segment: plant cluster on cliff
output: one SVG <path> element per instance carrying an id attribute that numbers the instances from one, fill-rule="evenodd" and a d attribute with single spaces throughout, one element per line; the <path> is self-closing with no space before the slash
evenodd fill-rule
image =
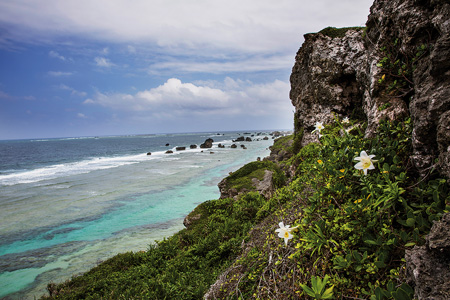
<path id="1" fill-rule="evenodd" d="M 407 248 L 425 243 L 423 237 L 428 232 L 433 221 L 438 219 L 450 209 L 450 204 L 447 181 L 430 175 L 429 181 L 419 181 L 409 163 L 411 136 L 411 123 L 409 119 L 393 124 L 384 121 L 380 126 L 378 135 L 372 139 L 365 139 L 358 126 L 344 125 L 338 120 L 321 131 L 320 143 L 312 143 L 303 148 L 290 160 L 299 162 L 296 177 L 289 185 L 281 189 L 266 203 L 258 214 L 268 217 L 250 232 L 250 242 L 244 246 L 245 251 L 227 271 L 208 299 L 308 299 L 412 299 L 413 289 L 404 282 L 404 253 Z M 278 232 L 284 233 L 284 241 L 275 231 L 279 222 L 283 222 Z M 287 225 L 297 229 L 288 231 L 282 228 Z"/>
<path id="2" fill-rule="evenodd" d="M 296 172 L 290 183 L 277 189 L 273 197 L 266 199 L 254 191 L 241 195 L 235 200 L 229 198 L 209 201 L 199 205 L 191 214 L 196 216 L 188 227 L 177 234 L 153 245 L 145 252 L 119 254 L 86 273 L 60 285 L 48 285 L 51 299 L 132 299 L 201 299 L 206 292 L 208 299 L 377 299 L 412 299 L 412 290 L 404 281 L 404 250 L 416 244 L 421 244 L 433 221 L 450 209 L 448 183 L 432 174 L 426 180 L 419 182 L 408 161 L 411 144 L 411 124 L 409 119 L 394 124 L 385 122 L 380 125 L 379 134 L 373 139 L 363 138 L 363 125 L 340 122 L 337 118 L 333 124 L 326 124 L 320 132 L 320 143 L 312 143 L 302 148 L 284 164 L 296 164 Z M 236 178 L 253 173 L 253 163 L 234 173 Z M 281 145 L 275 141 L 275 148 Z M 274 168 L 270 162 L 267 167 Z"/>

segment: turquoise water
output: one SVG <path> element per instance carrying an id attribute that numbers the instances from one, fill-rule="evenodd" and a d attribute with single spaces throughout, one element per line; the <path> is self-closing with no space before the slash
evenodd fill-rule
<path id="1" fill-rule="evenodd" d="M 239 133 L 227 133 L 223 135 L 208 134 L 138 137 L 121 137 L 93 139 L 70 139 L 31 141 L 0 142 L 0 151 L 31 153 L 22 148 L 39 145 L 26 161 L 21 156 L 14 164 L 11 153 L 0 171 L 0 238 L 0 296 L 15 299 L 33 299 L 44 294 L 47 283 L 64 281 L 77 274 L 88 270 L 102 261 L 120 252 L 146 250 L 151 243 L 169 236 L 183 228 L 182 222 L 184 217 L 201 202 L 219 197 L 218 182 L 230 172 L 249 162 L 268 155 L 272 139 L 262 141 L 262 137 L 255 136 L 253 142 L 243 142 L 248 149 L 231 149 L 232 139 L 237 137 Z M 201 143 L 211 136 L 215 141 L 212 149 L 190 149 L 176 152 L 175 147 Z M 72 157 L 68 157 L 61 149 L 71 149 Z M 173 149 L 175 154 L 164 154 L 166 149 Z M 227 147 L 221 149 L 216 146 L 220 142 Z M 78 144 L 81 150 L 74 149 Z M 50 153 L 57 151 L 60 155 Z"/>

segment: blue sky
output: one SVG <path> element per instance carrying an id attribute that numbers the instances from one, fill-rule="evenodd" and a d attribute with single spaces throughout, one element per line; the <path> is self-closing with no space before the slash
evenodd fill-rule
<path id="1" fill-rule="evenodd" d="M 0 139 L 111 135 L 182 132 L 241 130 L 292 129 L 294 109 L 289 98 L 289 78 L 297 51 L 303 42 L 303 34 L 318 31 L 326 27 L 364 26 L 372 1 L 366 0 L 277 0 L 63 0 L 0 0 Z"/>

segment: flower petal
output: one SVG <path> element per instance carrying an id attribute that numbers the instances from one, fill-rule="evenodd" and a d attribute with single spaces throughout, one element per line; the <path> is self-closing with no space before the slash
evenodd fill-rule
<path id="1" fill-rule="evenodd" d="M 369 157 L 367 153 L 365 152 L 367 151 L 362 150 L 360 153 L 360 157 L 363 158 Z"/>
<path id="2" fill-rule="evenodd" d="M 354 167 L 357 169 L 363 169 L 363 162 L 358 162 Z"/>

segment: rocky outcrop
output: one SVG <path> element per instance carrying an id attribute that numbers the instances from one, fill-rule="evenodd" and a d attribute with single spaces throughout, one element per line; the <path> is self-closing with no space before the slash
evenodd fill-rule
<path id="1" fill-rule="evenodd" d="M 413 144 L 414 152 L 411 158 L 414 165 L 424 173 L 433 165 L 435 159 L 439 158 L 440 172 L 450 178 L 450 166 L 449 162 L 450 152 L 449 146 L 450 142 L 448 131 L 450 103 L 450 1 L 442 0 L 395 0 L 393 1 L 377 1 L 373 4 L 367 24 L 367 35 L 369 54 L 373 53 L 381 57 L 385 54 L 380 49 L 388 41 L 397 42 L 396 48 L 399 58 L 404 60 L 417 58 L 416 62 L 412 62 L 411 90 L 409 99 L 404 99 L 409 105 L 409 110 L 413 124 Z"/>
<path id="2" fill-rule="evenodd" d="M 193 211 L 185 217 L 183 221 L 183 225 L 187 228 L 188 228 L 194 223 L 202 217 L 202 214 L 194 211 Z"/>
<path id="3" fill-rule="evenodd" d="M 296 56 L 296 62 L 292 70 L 290 98 L 296 109 L 295 118 L 296 127 L 304 130 L 302 145 L 317 140 L 317 135 L 310 134 L 316 122 L 328 123 L 333 121 L 333 114 L 367 121 L 366 137 L 374 136 L 381 119 L 393 120 L 410 115 L 414 126 L 412 143 L 414 150 L 411 160 L 417 169 L 424 175 L 437 158 L 441 174 L 450 177 L 450 106 L 450 7 L 450 3 L 445 0 L 395 0 L 391 1 L 375 0 L 365 28 L 325 29 L 318 33 L 305 35 L 305 41 Z"/>
<path id="4" fill-rule="evenodd" d="M 262 195 L 267 199 L 269 199 L 273 195 L 275 188 L 274 190 L 273 181 L 273 172 L 268 170 L 265 170 L 263 179 L 261 181 L 255 178 L 252 179 L 252 182 L 255 187 L 257 192 L 258 192 Z"/>
<path id="5" fill-rule="evenodd" d="M 435 222 L 426 238 L 426 244 L 423 246 L 416 246 L 411 250 L 406 251 L 406 255 L 407 279 L 409 284 L 415 288 L 415 295 L 419 300 L 423 299 L 438 300 L 450 299 L 450 213 L 445 214 L 440 222 Z"/>
<path id="6" fill-rule="evenodd" d="M 211 148 L 213 144 L 214 140 L 213 142 L 213 139 L 209 138 L 207 139 L 206 139 L 204 143 L 200 145 L 200 148 Z"/>
<path id="7" fill-rule="evenodd" d="M 362 107 L 364 90 L 364 82 L 367 75 L 365 69 L 361 68 L 367 62 L 367 56 L 361 29 L 348 29 L 343 37 L 332 37 L 321 32 L 314 34 L 305 34 L 305 41 L 296 56 L 296 61 L 290 77 L 291 85 L 290 98 L 296 109 L 296 121 L 299 128 L 304 128 L 305 133 L 301 145 L 305 145 L 317 139 L 317 135 L 312 135 L 315 123 L 319 122 L 330 123 L 333 119 L 332 113 L 344 116 L 354 115 Z"/>
<path id="8" fill-rule="evenodd" d="M 264 172 L 264 176 L 262 180 L 255 178 L 251 178 L 252 185 L 255 191 L 256 191 L 266 198 L 270 198 L 274 194 L 275 188 L 273 182 L 273 171 L 265 170 Z M 245 193 L 250 191 L 245 188 L 239 190 L 233 187 L 230 188 L 228 183 L 227 178 L 224 178 L 218 185 L 220 193 L 220 199 L 230 198 L 237 199 L 238 195 Z"/>
<path id="9" fill-rule="evenodd" d="M 220 192 L 220 199 L 231 198 L 233 198 L 239 194 L 238 190 L 235 188 L 228 188 L 228 186 L 227 179 L 225 178 L 218 183 L 218 187 Z"/>

